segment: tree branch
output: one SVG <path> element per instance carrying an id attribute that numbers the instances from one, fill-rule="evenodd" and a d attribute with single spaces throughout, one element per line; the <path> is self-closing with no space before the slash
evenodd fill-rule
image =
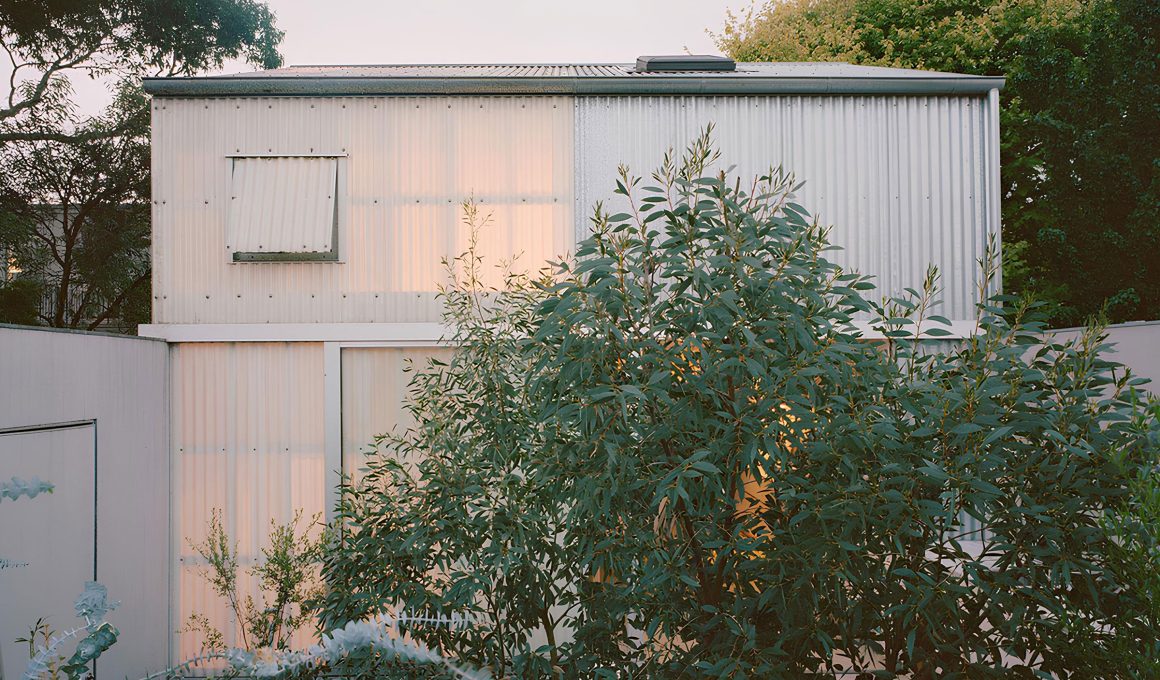
<path id="1" fill-rule="evenodd" d="M 147 270 L 139 275 L 136 279 L 123 289 L 119 295 L 108 305 L 104 312 L 99 315 L 88 325 L 87 330 L 95 330 L 99 325 L 105 321 L 118 311 L 125 301 L 130 293 L 137 287 L 149 279 L 151 275 L 151 271 Z"/>
<path id="2" fill-rule="evenodd" d="M 134 122 L 126 119 L 114 127 L 107 130 L 93 131 L 74 133 L 67 133 L 52 131 L 36 131 L 0 132 L 0 143 L 13 142 L 38 142 L 42 141 L 74 144 L 116 137 L 126 132 L 133 126 Z"/>
<path id="3" fill-rule="evenodd" d="M 37 66 L 43 69 L 42 74 L 34 88 L 32 94 L 21 101 L 13 103 L 17 88 L 14 83 L 16 66 L 14 57 L 9 47 L 5 45 L 10 57 L 13 61 L 14 70 L 10 77 L 11 83 L 11 89 L 9 95 L 9 106 L 0 110 L 0 120 L 12 118 L 25 110 L 33 108 L 41 103 L 49 87 L 53 76 L 63 71 L 75 68 L 96 54 L 100 46 L 76 54 L 70 59 L 63 57 L 43 64 L 25 63 L 20 66 Z"/>

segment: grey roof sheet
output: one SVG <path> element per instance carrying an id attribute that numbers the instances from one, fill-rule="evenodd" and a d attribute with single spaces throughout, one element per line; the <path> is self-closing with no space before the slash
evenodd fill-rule
<path id="1" fill-rule="evenodd" d="M 146 78 L 145 90 L 153 95 L 204 96 L 431 94 L 800 94 L 980 94 L 1002 86 L 1004 78 L 836 63 L 742 62 L 735 71 L 636 72 L 633 64 L 427 64 L 405 65 L 306 65 L 246 73 L 186 78 Z"/>

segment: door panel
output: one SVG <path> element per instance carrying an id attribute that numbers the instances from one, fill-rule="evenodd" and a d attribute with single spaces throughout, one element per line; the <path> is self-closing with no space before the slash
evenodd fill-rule
<path id="1" fill-rule="evenodd" d="M 0 650 L 4 662 L 3 677 L 19 679 L 28 661 L 28 645 L 15 643 L 16 638 L 25 637 L 38 618 L 43 617 L 55 632 L 64 632 L 84 623 L 74 615 L 73 603 L 86 581 L 95 579 L 96 549 L 96 459 L 94 424 L 80 426 L 0 434 L 0 479 L 9 480 L 14 476 L 26 479 L 35 476 L 56 486 L 53 493 L 0 502 L 0 558 L 27 565 L 0 570 Z"/>

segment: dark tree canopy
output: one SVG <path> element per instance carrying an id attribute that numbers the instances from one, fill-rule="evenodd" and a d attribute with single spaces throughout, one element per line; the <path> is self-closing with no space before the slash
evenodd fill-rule
<path id="1" fill-rule="evenodd" d="M 731 16 L 718 42 L 727 53 L 740 60 L 834 61 L 1006 76 L 1001 115 L 1005 285 L 1010 292 L 1029 292 L 1051 303 L 1053 325 L 1074 325 L 1105 307 L 1111 321 L 1160 318 L 1160 106 L 1160 2 L 1142 0 L 792 0 L 772 3 L 743 17 Z"/>
<path id="2" fill-rule="evenodd" d="M 150 265 L 149 258 L 149 152 L 147 104 L 137 91 L 125 90 L 106 116 L 83 122 L 76 129 L 80 134 L 75 142 L 32 141 L 9 144 L 0 149 L 0 160 L 6 168 L 0 182 L 0 247 L 5 247 L 20 270 L 10 304 L 22 303 L 22 307 L 11 309 L 12 320 L 71 328 L 94 329 L 114 320 L 120 328 L 148 321 Z M 130 125 L 120 135 L 108 136 L 108 129 Z"/>
<path id="3" fill-rule="evenodd" d="M 226 60 L 240 58 L 258 67 L 271 68 L 282 63 L 277 48 L 283 34 L 274 24 L 274 16 L 266 4 L 252 0 L 122 0 L 91 2 L 84 0 L 19 0 L 0 4 L 0 40 L 10 62 L 9 96 L 0 105 L 0 142 L 40 139 L 67 139 L 69 130 L 46 129 L 36 124 L 45 114 L 38 110 L 58 106 L 68 96 L 60 77 L 71 74 L 134 80 L 144 75 L 187 75 L 222 66 Z"/>
<path id="4" fill-rule="evenodd" d="M 275 67 L 282 63 L 278 48 L 282 35 L 267 4 L 253 0 L 19 0 L 0 4 L 0 42 L 7 56 L 8 93 L 0 102 L 0 162 L 6 171 L 0 178 L 0 253 L 6 261 L 0 276 L 0 321 L 78 328 L 112 327 L 127 331 L 148 320 L 151 271 L 149 257 L 149 107 L 140 87 L 140 77 L 151 75 L 189 75 L 223 66 L 227 60 L 241 59 L 257 67 Z M 112 102 L 96 116 L 80 112 L 74 102 L 70 77 L 99 77 L 112 84 Z"/>

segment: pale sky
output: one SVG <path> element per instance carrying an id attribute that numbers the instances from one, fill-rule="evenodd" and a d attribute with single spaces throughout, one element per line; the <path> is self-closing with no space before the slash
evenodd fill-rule
<path id="1" fill-rule="evenodd" d="M 286 64 L 489 63 L 632 62 L 638 55 L 683 53 L 714 54 L 718 51 L 708 31 L 720 32 L 726 20 L 726 9 L 745 10 L 752 0 L 434 0 L 270 0 L 280 28 L 287 33 L 281 47 Z M 108 98 L 103 83 L 74 78 L 78 101 L 85 112 L 96 112 Z M 230 64 L 222 72 L 251 70 L 243 64 Z"/>

